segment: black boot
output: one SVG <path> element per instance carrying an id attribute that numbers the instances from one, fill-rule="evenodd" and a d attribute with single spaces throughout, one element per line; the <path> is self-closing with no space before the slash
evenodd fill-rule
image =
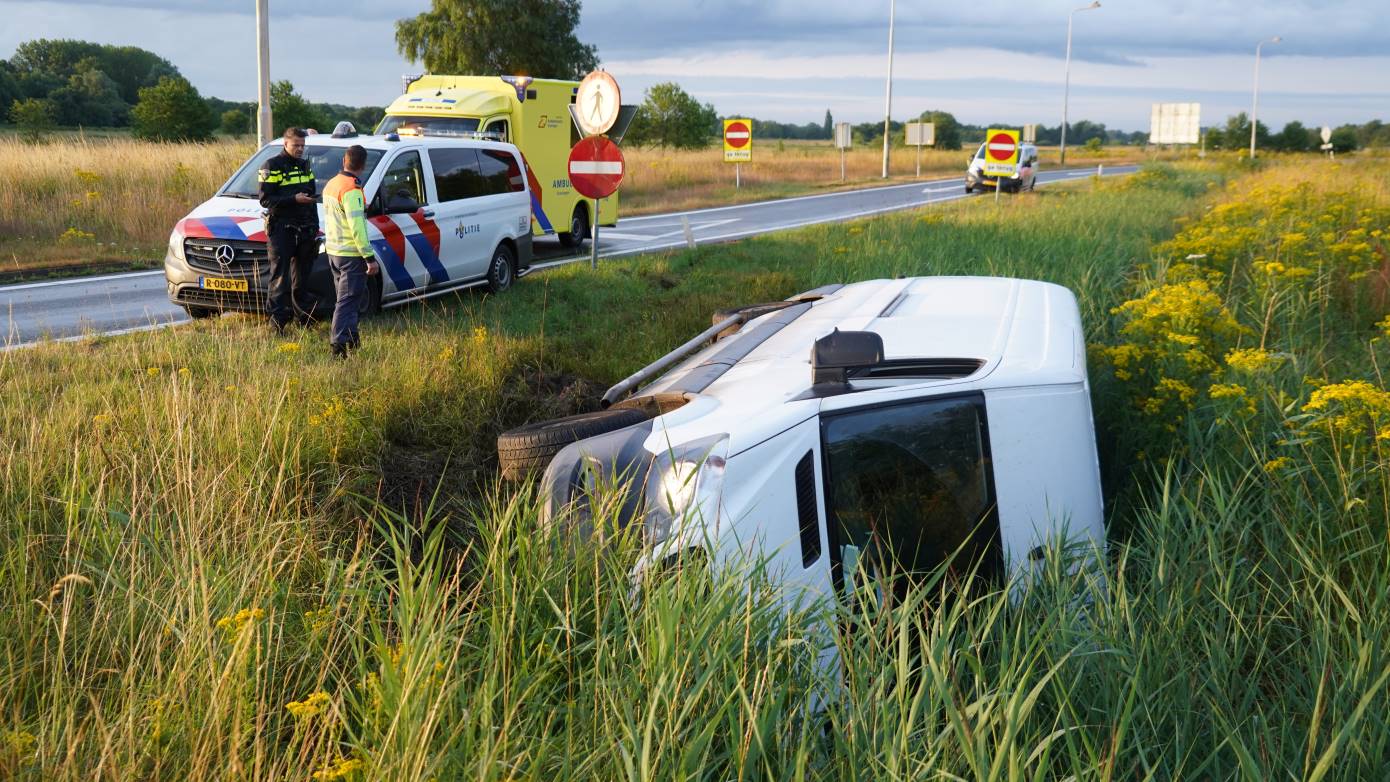
<path id="1" fill-rule="evenodd" d="M 348 356 L 348 346 L 344 344 L 339 344 L 331 343 L 332 357 L 336 359 L 346 359 Z"/>

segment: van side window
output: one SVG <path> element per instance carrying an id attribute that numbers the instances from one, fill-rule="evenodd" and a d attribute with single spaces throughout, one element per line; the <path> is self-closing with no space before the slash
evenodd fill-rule
<path id="1" fill-rule="evenodd" d="M 491 122 L 487 125 L 484 131 L 486 133 L 494 134 L 495 140 L 504 141 L 509 141 L 509 128 L 508 121 L 504 119 L 499 119 Z"/>
<path id="2" fill-rule="evenodd" d="M 510 192 L 521 192 L 525 190 L 525 179 L 521 168 L 513 155 L 508 152 L 500 150 L 479 150 L 480 168 L 487 192 L 492 195 Z"/>
<path id="3" fill-rule="evenodd" d="M 438 148 L 428 150 L 434 173 L 437 194 L 440 202 L 445 202 L 480 196 L 486 193 L 476 151 L 472 148 Z"/>
<path id="4" fill-rule="evenodd" d="M 389 208 L 393 200 L 401 204 L 400 198 L 408 198 L 418 205 L 426 203 L 426 199 L 422 166 L 418 152 L 411 150 L 398 155 L 392 162 L 384 175 L 374 200 L 374 211 L 379 213 Z"/>
<path id="5" fill-rule="evenodd" d="M 974 395 L 863 409 L 826 417 L 821 425 L 827 464 L 827 499 L 832 537 L 832 564 L 837 568 L 836 581 L 844 587 L 883 577 L 898 591 L 944 564 L 948 566 L 947 581 L 965 576 L 978 563 L 982 574 L 994 576 L 1003 571 L 982 395 Z"/>

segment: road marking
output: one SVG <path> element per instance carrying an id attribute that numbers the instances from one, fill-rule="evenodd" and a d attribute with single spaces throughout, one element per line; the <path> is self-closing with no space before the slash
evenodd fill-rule
<path id="1" fill-rule="evenodd" d="M 0 286 L 0 295 L 14 291 L 105 281 L 135 278 L 164 274 L 163 270 L 144 271 L 97 276 L 79 277 L 58 280 L 18 284 L 7 286 Z"/>
<path id="2" fill-rule="evenodd" d="M 109 337 L 168 328 L 183 323 L 192 322 L 187 316 L 180 318 L 172 318 L 166 321 L 106 331 L 96 331 L 75 335 L 46 339 L 36 339 L 25 342 L 8 343 L 0 347 L 0 353 L 52 343 L 63 343 L 74 342 L 101 337 Z"/>
<path id="3" fill-rule="evenodd" d="M 956 187 L 946 187 L 942 188 L 929 188 L 923 189 L 922 193 L 931 193 L 948 192 L 957 189 Z"/>

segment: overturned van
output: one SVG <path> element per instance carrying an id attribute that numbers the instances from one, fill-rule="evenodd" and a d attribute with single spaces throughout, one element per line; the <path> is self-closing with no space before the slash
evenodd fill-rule
<path id="1" fill-rule="evenodd" d="M 760 559 L 778 584 L 827 597 L 853 588 L 859 579 L 884 574 L 927 574 L 946 566 L 1005 580 L 1037 567 L 1044 552 L 1071 546 L 1103 551 L 1102 501 L 1081 323 L 1075 297 L 1064 287 L 1036 281 L 974 277 L 925 277 L 827 286 L 792 298 L 715 313 L 713 327 L 608 391 L 600 412 L 532 424 L 498 438 L 504 474 L 544 468 L 540 482 L 549 518 L 583 522 L 594 486 L 622 486 L 622 520 L 641 527 L 647 546 L 637 571 L 697 552 L 712 563 Z"/>

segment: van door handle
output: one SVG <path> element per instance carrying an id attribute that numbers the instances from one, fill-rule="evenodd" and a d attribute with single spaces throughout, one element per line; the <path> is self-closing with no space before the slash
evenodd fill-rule
<path id="1" fill-rule="evenodd" d="M 426 218 L 433 218 L 435 215 L 435 211 L 431 209 L 422 209 L 422 216 Z"/>

